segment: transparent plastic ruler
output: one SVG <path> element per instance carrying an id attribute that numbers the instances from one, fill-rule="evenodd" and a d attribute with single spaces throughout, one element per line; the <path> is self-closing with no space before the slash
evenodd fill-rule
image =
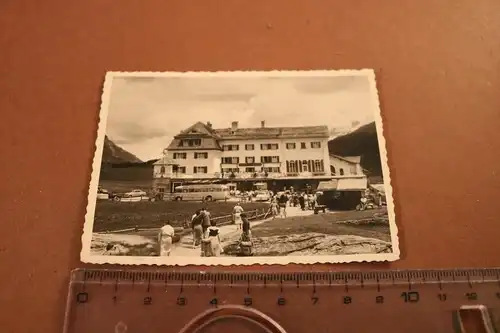
<path id="1" fill-rule="evenodd" d="M 182 272 L 83 269 L 72 271 L 64 329 L 64 333 L 113 332 L 121 333 L 234 332 L 286 332 L 290 333 L 333 332 L 441 332 L 479 332 L 483 333 L 496 332 L 495 326 L 499 327 L 500 311 L 500 269 L 422 270 L 400 271 L 275 273 L 261 272 Z"/>

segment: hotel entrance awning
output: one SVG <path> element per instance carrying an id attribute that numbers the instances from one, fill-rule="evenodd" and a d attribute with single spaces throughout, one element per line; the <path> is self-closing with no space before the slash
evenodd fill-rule
<path id="1" fill-rule="evenodd" d="M 367 178 L 341 178 L 339 179 L 335 179 L 328 181 L 321 181 L 318 185 L 317 191 L 363 191 L 367 189 Z"/>
<path id="2" fill-rule="evenodd" d="M 319 182 L 317 189 L 319 191 L 330 191 L 337 190 L 338 180 L 334 179 L 334 180 L 327 181 L 323 181 Z"/>
<path id="3" fill-rule="evenodd" d="M 345 179 L 338 179 L 338 183 L 337 188 L 338 191 L 361 191 L 366 190 L 368 185 L 367 183 L 367 179 L 365 178 L 347 178 Z"/>

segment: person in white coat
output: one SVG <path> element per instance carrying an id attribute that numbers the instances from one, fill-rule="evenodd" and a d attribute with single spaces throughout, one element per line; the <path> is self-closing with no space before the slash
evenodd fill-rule
<path id="1" fill-rule="evenodd" d="M 158 242 L 160 246 L 160 256 L 170 256 L 171 251 L 173 242 L 173 238 L 175 234 L 175 232 L 174 228 L 170 225 L 170 221 L 167 221 L 163 227 L 160 230 L 158 234 Z"/>

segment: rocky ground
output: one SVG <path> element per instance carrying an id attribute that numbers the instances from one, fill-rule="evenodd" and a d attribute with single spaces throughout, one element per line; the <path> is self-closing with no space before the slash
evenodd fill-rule
<path id="1" fill-rule="evenodd" d="M 386 253 L 392 253 L 391 243 L 379 239 L 369 238 L 351 235 L 329 235 L 318 233 L 308 233 L 306 234 L 297 234 L 282 236 L 278 236 L 254 238 L 253 242 L 254 246 L 254 256 L 301 256 L 324 255 L 338 255 L 361 254 Z M 238 255 L 239 251 L 238 242 L 233 242 L 225 246 L 224 251 L 227 255 Z"/>
<path id="2" fill-rule="evenodd" d="M 96 255 L 131 256 L 157 256 L 159 252 L 158 244 L 153 237 L 147 237 L 139 235 L 108 234 L 100 234 L 94 233 L 91 245 L 91 254 Z"/>
<path id="3" fill-rule="evenodd" d="M 359 212 L 355 211 L 343 212 L 331 212 L 326 214 L 294 217 L 286 219 L 278 219 L 263 223 L 252 229 L 254 256 L 285 256 L 338 255 L 383 253 L 392 253 L 392 248 L 387 210 L 383 208 L 375 210 Z M 228 255 L 239 255 L 238 241 L 225 243 L 224 252 Z"/>

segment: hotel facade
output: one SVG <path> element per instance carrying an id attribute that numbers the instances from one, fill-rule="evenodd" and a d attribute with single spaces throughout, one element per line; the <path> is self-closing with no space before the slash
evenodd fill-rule
<path id="1" fill-rule="evenodd" d="M 286 187 L 302 188 L 308 185 L 316 187 L 320 181 L 339 179 L 355 179 L 366 182 L 366 178 L 360 165 L 360 157 L 344 157 L 331 155 L 328 149 L 329 131 L 327 126 L 277 127 L 267 127 L 264 121 L 257 128 L 240 128 L 238 122 L 233 121 L 228 128 L 214 129 L 210 123 L 198 122 L 175 136 L 164 152 L 164 156 L 155 163 L 153 172 L 154 188 L 159 192 L 165 193 L 172 192 L 175 187 L 187 183 L 234 183 L 239 190 L 250 190 L 255 182 L 265 182 L 270 190 L 280 190 Z"/>

